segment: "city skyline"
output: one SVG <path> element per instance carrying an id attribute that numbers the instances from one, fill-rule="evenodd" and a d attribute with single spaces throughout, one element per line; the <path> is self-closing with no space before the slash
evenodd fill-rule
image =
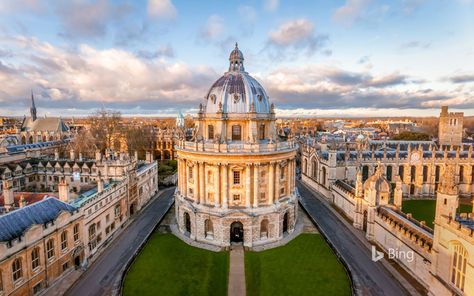
<path id="1" fill-rule="evenodd" d="M 451 110 L 474 114 L 474 73 L 469 71 L 474 65 L 473 20 L 468 18 L 474 9 L 473 2 L 467 0 L 454 2 L 409 0 L 396 2 L 361 0 L 289 3 L 275 0 L 260 1 L 187 3 L 182 1 L 156 0 L 131 2 L 121 1 L 75 1 L 67 5 L 52 1 L 47 4 L 32 0 L 18 1 L 3 1 L 0 5 L 0 70 L 2 115 L 20 116 L 28 112 L 30 90 L 34 91 L 40 115 L 53 116 L 82 116 L 102 107 L 119 110 L 126 116 L 170 116 L 179 112 L 194 113 L 211 85 L 227 68 L 228 53 L 237 41 L 244 55 L 246 70 L 265 87 L 280 116 L 437 116 L 440 105 L 450 105 Z"/>

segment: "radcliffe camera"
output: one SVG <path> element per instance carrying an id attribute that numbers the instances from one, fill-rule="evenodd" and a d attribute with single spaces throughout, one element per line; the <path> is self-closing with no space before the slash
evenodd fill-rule
<path id="1" fill-rule="evenodd" d="M 68 1 L 0 0 L 0 296 L 247 296 L 454 296 L 474 296 L 474 1 L 372 0 L 245 0 L 241 1 L 127 0 L 78 0 Z"/>

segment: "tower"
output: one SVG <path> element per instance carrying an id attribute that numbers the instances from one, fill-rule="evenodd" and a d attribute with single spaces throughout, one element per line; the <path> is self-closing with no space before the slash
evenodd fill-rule
<path id="1" fill-rule="evenodd" d="M 69 186 L 63 177 L 58 185 L 59 197 L 60 200 L 64 202 L 68 202 L 70 198 L 69 187 Z"/>
<path id="2" fill-rule="evenodd" d="M 37 113 L 35 104 L 33 92 L 31 92 L 31 101 L 30 114 L 32 121 L 36 121 L 37 117 Z"/>
<path id="3" fill-rule="evenodd" d="M 7 211 L 10 211 L 14 209 L 14 193 L 9 181 L 5 180 L 3 180 L 3 190 L 4 202 L 4 206 Z"/>
<path id="4" fill-rule="evenodd" d="M 439 145 L 441 146 L 448 145 L 459 146 L 462 144 L 463 126 L 463 122 L 464 112 L 448 112 L 448 106 L 442 106 L 440 115 L 439 119 L 438 136 Z"/>
<path id="5" fill-rule="evenodd" d="M 444 169 L 443 176 L 440 181 L 438 190 L 437 194 L 436 207 L 435 223 L 439 222 L 441 216 L 453 217 L 454 219 L 458 206 L 459 202 L 458 189 L 455 180 L 455 174 L 454 169 L 452 165 L 446 165 Z"/>

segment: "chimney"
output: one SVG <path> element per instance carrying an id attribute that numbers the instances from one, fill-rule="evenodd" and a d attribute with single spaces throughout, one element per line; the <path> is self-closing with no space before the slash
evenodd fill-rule
<path id="1" fill-rule="evenodd" d="M 19 207 L 22 208 L 26 206 L 26 200 L 23 195 L 21 195 L 19 203 Z"/>
<path id="2" fill-rule="evenodd" d="M 98 193 L 101 193 L 104 189 L 104 180 L 103 182 L 102 178 L 99 178 L 97 182 L 97 189 Z"/>
<path id="3" fill-rule="evenodd" d="M 68 202 L 70 198 L 69 187 L 65 179 L 62 179 L 59 184 L 58 187 L 59 195 L 59 199 L 64 202 Z"/>
<path id="4" fill-rule="evenodd" d="M 10 184 L 7 180 L 3 180 L 3 190 L 4 202 L 4 206 L 7 211 L 10 211 L 14 209 L 14 196 L 13 189 L 10 185 Z"/>
<path id="5" fill-rule="evenodd" d="M 75 153 L 73 149 L 71 149 L 70 152 L 70 160 L 74 161 L 75 159 Z"/>
<path id="6" fill-rule="evenodd" d="M 57 160 L 55 161 L 59 160 L 59 153 L 58 149 L 55 149 L 54 152 L 54 160 Z"/>
<path id="7" fill-rule="evenodd" d="M 79 161 L 83 161 L 83 156 L 81 152 L 79 154 Z"/>
<path id="8" fill-rule="evenodd" d="M 97 161 L 101 161 L 102 157 L 101 151 L 100 150 L 96 150 L 95 156 L 95 160 Z"/>

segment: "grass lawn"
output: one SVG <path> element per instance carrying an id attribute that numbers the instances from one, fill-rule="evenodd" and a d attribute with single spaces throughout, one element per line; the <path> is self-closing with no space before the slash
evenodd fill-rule
<path id="1" fill-rule="evenodd" d="M 183 242 L 171 234 L 162 234 L 154 233 L 142 251 L 138 256 L 126 276 L 124 286 L 123 295 L 138 295 L 142 296 L 149 295 L 227 295 L 229 256 L 228 252 L 223 252 L 217 253 L 192 247 Z"/>
<path id="2" fill-rule="evenodd" d="M 436 200 L 404 200 L 402 203 L 402 211 L 405 213 L 412 213 L 413 218 L 417 219 L 419 221 L 426 221 L 426 226 L 433 228 L 433 224 L 435 215 L 436 205 Z M 463 212 L 470 212 L 473 206 L 467 205 L 460 205 L 458 211 Z"/>
<path id="3" fill-rule="evenodd" d="M 320 234 L 301 234 L 287 245 L 277 248 L 261 252 L 245 252 L 245 266 L 247 290 L 247 295 L 269 295 L 351 295 L 350 280 L 344 268 Z"/>

